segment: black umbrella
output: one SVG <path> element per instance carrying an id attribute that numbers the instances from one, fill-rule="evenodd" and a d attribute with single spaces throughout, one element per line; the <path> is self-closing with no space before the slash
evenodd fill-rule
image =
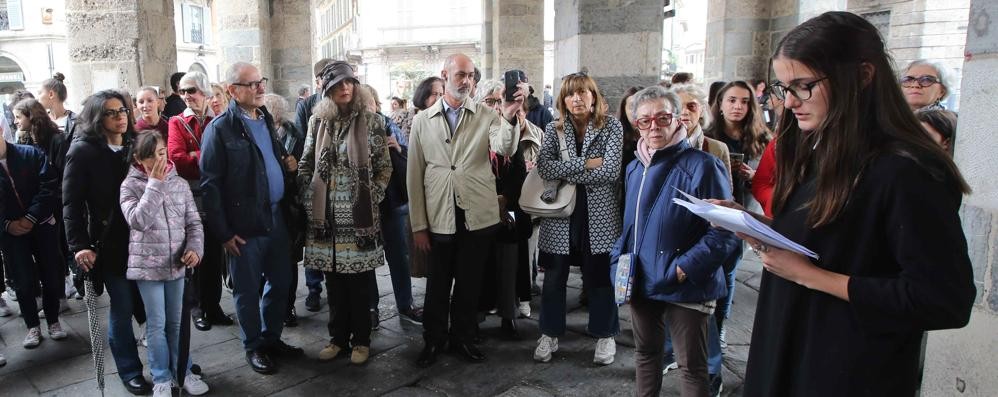
<path id="1" fill-rule="evenodd" d="M 88 272 L 84 276 L 85 295 L 84 300 L 87 309 L 89 330 L 92 348 L 92 355 L 94 363 L 96 381 L 102 396 L 104 395 L 104 338 L 100 323 L 98 312 L 97 301 L 99 293 L 95 287 L 92 273 Z"/>
<path id="2" fill-rule="evenodd" d="M 187 364 L 190 354 L 190 314 L 191 308 L 196 298 L 194 295 L 194 290 L 190 287 L 193 271 L 190 267 L 186 267 L 185 275 L 180 330 L 178 359 L 176 365 L 175 375 L 180 395 L 183 396 L 184 391 L 183 387 L 187 371 Z"/>

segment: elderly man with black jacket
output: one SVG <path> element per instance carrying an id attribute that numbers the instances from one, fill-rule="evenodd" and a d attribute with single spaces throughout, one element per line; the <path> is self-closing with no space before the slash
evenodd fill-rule
<path id="1" fill-rule="evenodd" d="M 205 131 L 200 162 L 204 207 L 207 214 L 204 224 L 229 254 L 228 265 L 233 285 L 233 294 L 247 361 L 255 372 L 269 375 L 277 370 L 271 357 L 275 355 L 301 355 L 303 350 L 280 341 L 294 269 L 289 262 L 289 231 L 285 220 L 289 219 L 288 206 L 294 202 L 294 174 L 298 167 L 293 157 L 288 155 L 277 140 L 273 118 L 262 105 L 267 81 L 255 66 L 241 61 L 230 66 L 227 75 L 229 93 L 233 99 L 226 112 L 212 121 Z M 262 281 L 266 281 L 262 295 L 258 292 Z"/>

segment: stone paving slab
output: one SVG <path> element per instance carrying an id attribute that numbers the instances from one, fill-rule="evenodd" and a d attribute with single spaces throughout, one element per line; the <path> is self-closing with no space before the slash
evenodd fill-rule
<path id="1" fill-rule="evenodd" d="M 517 321 L 522 340 L 508 341 L 500 336 L 498 317 L 489 315 L 481 327 L 485 342 L 479 347 L 489 358 L 484 364 L 468 364 L 452 354 L 443 354 L 437 364 L 427 369 L 415 367 L 414 361 L 422 347 L 422 327 L 400 319 L 394 303 L 389 272 L 387 266 L 377 269 L 381 329 L 372 333 L 372 356 L 364 366 L 351 365 L 347 357 L 324 363 L 317 360 L 318 351 L 327 343 L 328 305 L 324 298 L 319 312 L 308 312 L 303 302 L 307 293 L 301 272 L 296 304 L 300 326 L 284 330 L 284 340 L 306 349 L 305 358 L 278 360 L 279 372 L 271 376 L 258 375 L 247 367 L 237 327 L 215 327 L 206 333 L 192 329 L 192 359 L 203 368 L 206 382 L 212 387 L 211 396 L 307 396 L 326 395 L 349 396 L 493 396 L 516 397 L 581 396 L 633 396 L 633 336 L 628 306 L 619 308 L 621 327 L 615 363 L 604 367 L 591 363 L 595 340 L 586 333 L 587 311 L 578 301 L 582 278 L 574 268 L 566 295 L 569 311 L 566 318 L 568 333 L 560 339 L 560 348 L 550 363 L 535 363 L 532 356 L 538 337 L 539 297 L 533 298 L 531 317 Z M 0 351 L 8 360 L 8 364 L 0 369 L 0 396 L 97 396 L 87 331 L 87 317 L 82 301 L 70 300 L 71 311 L 61 316 L 61 321 L 70 337 L 62 342 L 45 339 L 38 349 L 26 350 L 20 346 L 25 332 L 23 322 L 17 315 L 0 319 Z M 738 270 L 735 304 L 727 324 L 729 345 L 724 360 L 724 396 L 739 396 L 747 357 L 761 265 L 751 253 L 747 253 Z M 110 351 L 106 350 L 106 396 L 129 396 L 118 380 Z M 663 379 L 663 395 L 678 395 L 678 377 L 670 374 Z M 422 302 L 426 279 L 413 279 L 414 302 Z M 221 303 L 228 314 L 233 312 L 231 294 L 225 292 Z M 101 315 L 106 316 L 107 296 L 100 298 Z M 146 361 L 146 349 L 139 346 L 139 356 Z"/>

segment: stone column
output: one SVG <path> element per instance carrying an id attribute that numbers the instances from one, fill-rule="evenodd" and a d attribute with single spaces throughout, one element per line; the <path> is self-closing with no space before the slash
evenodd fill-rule
<path id="1" fill-rule="evenodd" d="M 287 98 L 291 104 L 295 103 L 298 88 L 304 85 L 314 88 L 312 81 L 311 40 L 311 25 L 312 15 L 307 1 L 297 0 L 275 0 L 273 4 L 273 16 L 271 20 L 270 42 L 271 46 L 271 61 L 274 73 L 270 76 L 272 91 Z"/>
<path id="2" fill-rule="evenodd" d="M 222 80 L 227 79 L 225 75 L 229 66 L 239 61 L 252 63 L 258 67 L 262 75 L 274 81 L 270 40 L 271 19 L 270 0 L 227 0 L 216 2 L 216 11 L 219 16 L 220 24 L 218 44 L 222 53 L 220 65 L 222 70 Z M 284 1 L 275 1 L 276 4 Z"/>
<path id="3" fill-rule="evenodd" d="M 554 93 L 559 91 L 561 77 L 574 72 L 584 71 L 594 78 L 608 101 L 612 112 L 614 112 L 623 93 L 628 87 L 638 85 L 647 86 L 659 83 L 662 60 L 662 38 L 664 0 L 637 0 L 625 2 L 620 0 L 555 1 Z"/>
<path id="4" fill-rule="evenodd" d="M 501 79 L 505 70 L 516 69 L 523 70 L 535 87 L 535 92 L 543 91 L 544 53 L 544 0 L 483 0 L 492 3 L 491 7 L 485 6 L 484 11 L 491 11 L 491 15 L 483 18 L 485 22 L 483 26 L 491 26 L 491 46 L 487 47 L 483 36 L 483 51 L 485 55 L 483 64 L 490 66 L 489 70 L 483 69 L 483 75 L 487 78 Z"/>
<path id="5" fill-rule="evenodd" d="M 998 78 L 995 72 L 998 68 L 998 3 L 991 0 L 971 0 L 963 69 L 961 108 L 955 148 L 955 160 L 974 193 L 965 197 L 961 215 L 978 294 L 968 325 L 962 329 L 930 332 L 927 341 L 922 395 L 993 395 L 998 388 L 998 363 L 994 359 L 998 354 L 995 332 L 998 328 L 998 179 L 994 178 L 998 154 L 992 149 L 998 146 L 998 135 L 994 134 L 994 114 L 998 113 L 998 102 L 994 101 Z"/>
<path id="6" fill-rule="evenodd" d="M 96 2 L 84 0 L 66 0 L 67 45 L 69 52 L 70 68 L 66 82 L 70 97 L 80 101 L 95 92 L 106 89 L 121 88 L 127 89 L 133 93 L 143 85 L 169 86 L 169 75 L 175 71 L 177 62 L 173 0 L 120 0 L 113 2 Z M 76 102 L 69 107 L 78 108 Z"/>

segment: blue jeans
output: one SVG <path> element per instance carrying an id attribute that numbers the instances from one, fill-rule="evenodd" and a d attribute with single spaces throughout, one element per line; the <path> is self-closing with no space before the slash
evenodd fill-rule
<path id="1" fill-rule="evenodd" d="M 148 347 L 148 362 L 154 383 L 167 383 L 177 378 L 186 376 L 192 363 L 189 355 L 185 373 L 179 376 L 175 376 L 179 352 L 179 341 L 181 326 L 182 307 L 184 291 L 184 278 L 170 281 L 135 281 L 142 297 L 147 317 L 146 328 L 146 336 Z"/>
<path id="2" fill-rule="evenodd" d="M 247 242 L 240 247 L 241 256 L 228 255 L 228 266 L 233 286 L 233 294 L 237 317 L 239 321 L 241 337 L 246 351 L 254 351 L 279 342 L 283 328 L 283 321 L 287 312 L 287 302 L 292 280 L 291 271 L 297 271 L 290 266 L 288 253 L 290 249 L 287 231 L 279 209 L 273 209 L 274 226 L 269 235 L 244 238 Z M 261 297 L 260 288 L 262 279 L 266 280 Z"/>
<path id="3" fill-rule="evenodd" d="M 106 289 L 110 301 L 108 321 L 108 342 L 121 380 L 125 382 L 142 375 L 143 367 L 138 355 L 135 337 L 132 324 L 132 318 L 134 311 L 133 290 L 137 288 L 135 282 L 128 280 L 122 275 L 113 275 L 105 272 L 103 276 Z"/>
<path id="4" fill-rule="evenodd" d="M 582 269 L 583 287 L 587 292 L 589 313 L 587 329 L 588 333 L 597 338 L 611 337 L 619 334 L 619 323 L 617 307 L 614 301 L 611 282 L 609 258 L 609 254 L 582 254 L 562 255 L 540 252 L 539 263 L 545 270 L 541 301 L 540 329 L 543 334 L 552 337 L 558 337 L 564 334 L 566 329 L 566 287 L 571 264 L 580 264 Z"/>
<path id="5" fill-rule="evenodd" d="M 717 300 L 717 306 L 714 315 L 719 324 L 725 319 L 729 318 L 734 295 L 737 267 L 743 254 L 743 244 L 739 242 L 738 247 L 722 264 L 725 275 L 725 283 L 727 290 L 727 296 Z"/>
<path id="6" fill-rule="evenodd" d="M 712 318 L 707 323 L 707 355 L 708 373 L 713 376 L 721 373 L 723 358 L 720 345 L 719 332 L 716 321 Z M 666 324 L 665 331 L 665 339 L 664 346 L 665 352 L 664 357 L 665 365 L 675 361 L 671 336 L 669 331 L 668 324 Z"/>
<path id="7" fill-rule="evenodd" d="M 406 224 L 409 212 L 408 205 L 406 204 L 388 211 L 382 211 L 382 229 L 385 246 L 385 255 L 390 271 L 396 305 L 400 312 L 409 309 L 412 305 L 412 294 Z"/>
<path id="8" fill-rule="evenodd" d="M 321 294 L 322 290 L 322 285 L 324 280 L 324 276 L 322 272 L 318 270 L 312 269 L 305 269 L 305 282 L 309 293 Z"/>

